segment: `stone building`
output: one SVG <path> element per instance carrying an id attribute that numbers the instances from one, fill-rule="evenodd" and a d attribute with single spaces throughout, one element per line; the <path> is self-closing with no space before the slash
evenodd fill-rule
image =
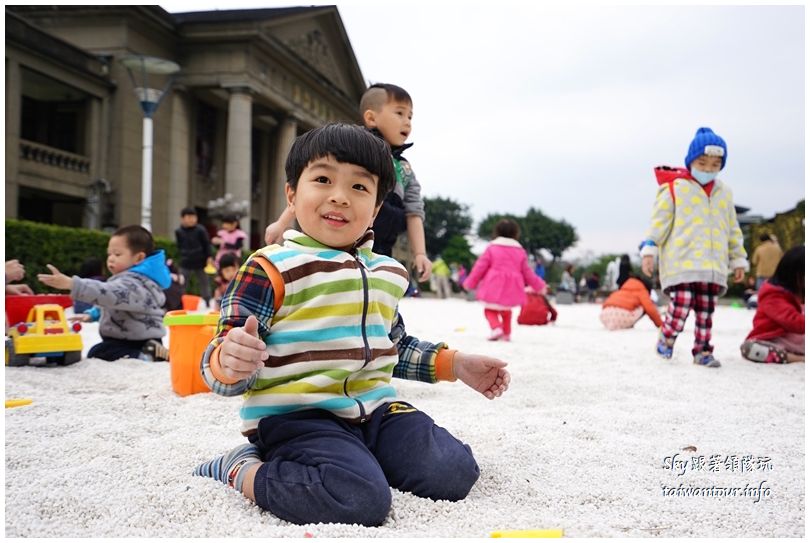
<path id="1" fill-rule="evenodd" d="M 196 206 L 202 222 L 216 223 L 210 203 L 230 193 L 235 202 L 249 202 L 241 227 L 252 234 L 251 246 L 262 244 L 264 227 L 284 209 L 284 159 L 296 135 L 332 120 L 360 121 L 356 106 L 366 85 L 336 6 L 170 13 L 157 6 L 6 6 L 6 217 L 93 228 L 107 228 L 140 223 L 143 140 L 143 115 L 127 69 L 119 60 L 131 54 L 163 58 L 181 66 L 154 116 L 153 180 L 151 224 L 154 234 L 171 237 L 183 206 Z"/>

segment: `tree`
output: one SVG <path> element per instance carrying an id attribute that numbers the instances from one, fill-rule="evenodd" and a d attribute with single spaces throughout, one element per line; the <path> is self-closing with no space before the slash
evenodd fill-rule
<path id="1" fill-rule="evenodd" d="M 459 203 L 451 199 L 439 197 L 431 198 L 425 197 L 424 201 L 425 207 L 425 218 L 424 225 L 426 248 L 429 257 L 434 258 L 443 253 L 450 244 L 450 240 L 456 236 L 463 237 L 471 231 L 473 219 L 469 212 L 467 205 Z"/>
<path id="2" fill-rule="evenodd" d="M 464 236 L 456 235 L 450 238 L 447 246 L 442 253 L 443 259 L 449 264 L 454 262 L 463 264 L 469 271 L 477 257 L 472 253 L 471 248 L 467 240 Z"/>
<path id="3" fill-rule="evenodd" d="M 519 217 L 508 214 L 490 214 L 479 224 L 478 235 L 484 239 L 489 239 L 495 224 L 502 218 L 511 218 L 520 224 L 521 232 L 520 241 L 524 248 L 536 257 L 542 248 L 549 251 L 555 260 L 559 258 L 565 250 L 574 245 L 578 239 L 575 229 L 564 220 L 557 221 L 543 214 L 541 210 L 530 207 L 525 217 Z"/>

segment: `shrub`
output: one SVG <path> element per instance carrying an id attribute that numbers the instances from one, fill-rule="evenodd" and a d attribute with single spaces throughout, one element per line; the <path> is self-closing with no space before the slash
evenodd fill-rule
<path id="1" fill-rule="evenodd" d="M 48 273 L 47 264 L 52 264 L 62 272 L 69 275 L 76 274 L 85 259 L 94 256 L 106 262 L 106 251 L 110 234 L 103 231 L 69 227 L 11 219 L 5 219 L 5 254 L 7 260 L 18 259 L 26 268 L 26 277 L 22 280 L 38 293 L 55 291 L 36 280 L 37 273 Z M 155 237 L 156 247 L 165 251 L 168 258 L 176 258 L 177 252 L 175 241 L 167 238 Z"/>

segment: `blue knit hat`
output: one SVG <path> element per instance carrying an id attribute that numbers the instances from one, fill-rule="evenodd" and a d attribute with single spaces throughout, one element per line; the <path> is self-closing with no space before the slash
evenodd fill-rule
<path id="1" fill-rule="evenodd" d="M 726 164 L 727 154 L 727 149 L 725 141 L 708 127 L 702 127 L 698 129 L 694 138 L 690 144 L 685 160 L 686 167 L 689 168 L 692 162 L 701 155 L 718 156 L 722 158 L 721 167 L 721 171 Z"/>

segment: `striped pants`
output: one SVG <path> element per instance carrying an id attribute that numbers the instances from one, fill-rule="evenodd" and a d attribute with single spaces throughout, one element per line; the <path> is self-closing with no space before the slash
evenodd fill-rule
<path id="1" fill-rule="evenodd" d="M 697 282 L 680 284 L 667 288 L 666 292 L 670 298 L 670 303 L 661 328 L 662 335 L 672 344 L 683 329 L 690 310 L 694 310 L 695 316 L 695 336 L 692 351 L 693 355 L 703 352 L 712 352 L 711 338 L 712 316 L 721 286 L 714 284 Z"/>

